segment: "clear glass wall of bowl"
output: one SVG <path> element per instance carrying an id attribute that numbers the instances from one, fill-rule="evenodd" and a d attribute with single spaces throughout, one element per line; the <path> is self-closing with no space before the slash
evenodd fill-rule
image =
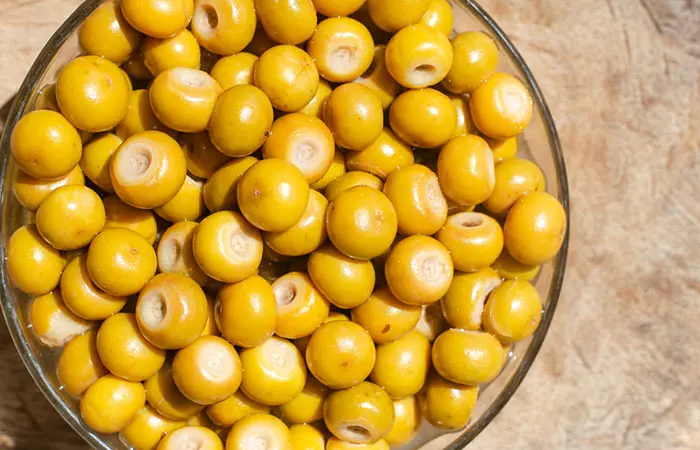
<path id="1" fill-rule="evenodd" d="M 34 220 L 33 214 L 24 211 L 15 199 L 11 191 L 13 166 L 10 155 L 9 132 L 3 135 L 0 159 L 3 176 L 1 183 L 2 193 L 2 280 L 3 286 L 2 307 L 10 333 L 21 356 L 30 373 L 51 404 L 71 426 L 95 449 L 128 449 L 116 435 L 105 436 L 94 433 L 81 422 L 78 401 L 62 391 L 55 374 L 55 365 L 61 350 L 43 348 L 28 326 L 28 308 L 30 297 L 10 287 L 6 269 L 5 251 L 10 236 L 19 227 Z M 556 307 L 564 271 L 567 247 L 566 242 L 558 259 L 544 266 L 536 284 L 544 301 L 544 313 L 542 323 L 534 337 L 518 344 L 512 350 L 510 360 L 499 378 L 482 390 L 469 427 L 465 430 L 440 436 L 436 431 L 425 426 L 417 439 L 400 450 L 462 448 L 487 426 L 515 391 L 525 375 L 539 350 Z M 554 125 L 548 109 L 527 67 L 505 36 L 475 2 L 451 0 L 455 10 L 455 32 L 482 30 L 495 38 L 501 50 L 501 70 L 515 75 L 527 83 L 535 98 L 535 113 L 532 123 L 520 139 L 520 152 L 540 165 L 547 178 L 547 190 L 560 199 L 568 210 L 568 195 L 565 169 Z M 6 130 L 11 130 L 21 116 L 34 109 L 39 91 L 54 81 L 61 67 L 80 53 L 76 32 L 80 23 L 100 4 L 102 0 L 86 0 L 54 35 L 41 53 L 21 87 L 6 123 Z"/>
<path id="2" fill-rule="evenodd" d="M 419 448 L 423 450 L 460 449 L 473 440 L 493 419 L 508 401 L 522 381 L 533 362 L 542 344 L 554 314 L 559 296 L 565 268 L 568 245 L 568 236 L 559 255 L 554 261 L 544 265 L 534 284 L 542 296 L 544 307 L 542 322 L 534 336 L 513 346 L 508 363 L 497 379 L 481 390 L 471 421 L 466 430 L 442 435 L 425 424 L 419 438 L 400 450 L 411 450 Z M 536 161 L 546 176 L 547 191 L 558 198 L 563 203 L 568 215 L 569 201 L 566 171 L 558 137 L 551 114 L 533 76 L 513 45 L 492 19 L 479 7 L 478 3 L 470 0 L 462 1 L 451 0 L 454 10 L 455 19 L 454 32 L 459 33 L 466 31 L 484 31 L 495 39 L 500 49 L 500 61 L 499 70 L 514 75 L 527 84 L 535 100 L 535 108 L 532 122 L 519 139 L 519 156 Z"/>

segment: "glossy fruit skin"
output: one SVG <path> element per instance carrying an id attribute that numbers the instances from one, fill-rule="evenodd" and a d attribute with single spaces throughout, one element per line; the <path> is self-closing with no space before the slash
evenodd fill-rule
<path id="1" fill-rule="evenodd" d="M 310 338 L 306 351 L 306 360 L 309 370 L 317 380 L 332 389 L 346 389 L 357 385 L 369 376 L 376 362 L 376 350 L 371 338 L 367 332 L 358 324 L 345 320 L 324 323 Z"/>
<path id="2" fill-rule="evenodd" d="M 164 219 L 172 223 L 184 221 L 192 221 L 196 220 L 206 212 L 206 208 L 202 193 L 204 182 L 193 178 L 187 175 L 184 183 L 176 195 L 171 199 L 162 205 L 154 209 L 157 214 Z"/>
<path id="3" fill-rule="evenodd" d="M 179 143 L 184 153 L 187 165 L 187 169 L 190 174 L 201 179 L 208 180 L 213 174 L 227 163 L 231 161 L 230 157 L 220 152 L 216 148 L 211 142 L 207 132 L 192 134 L 184 134 L 180 136 Z"/>
<path id="4" fill-rule="evenodd" d="M 362 7 L 366 0 L 312 0 L 315 8 L 319 13 L 327 17 L 339 17 L 348 16 L 354 13 Z"/>
<path id="5" fill-rule="evenodd" d="M 131 92 L 129 100 L 129 108 L 124 118 L 117 126 L 115 130 L 116 135 L 122 140 L 141 132 L 150 130 L 161 131 L 174 137 L 177 133 L 164 125 L 156 116 L 151 105 L 149 96 L 150 91 L 146 89 L 140 89 Z"/>
<path id="6" fill-rule="evenodd" d="M 513 76 L 502 73 L 496 73 L 483 82 L 472 94 L 470 98 L 470 109 L 473 121 L 477 129 L 490 138 L 499 139 L 507 139 L 518 135 L 525 129 L 531 120 L 533 112 L 533 100 L 526 86 L 519 80 Z M 509 100 L 507 102 L 500 100 L 505 98 Z"/>
<path id="7" fill-rule="evenodd" d="M 62 272 L 66 264 L 66 260 L 64 256 L 45 241 L 37 230 L 36 225 L 25 225 L 16 230 L 10 238 L 7 249 L 7 264 L 8 278 L 13 286 L 30 295 L 42 295 L 48 293 L 58 286 Z"/>
<path id="8" fill-rule="evenodd" d="M 164 231 L 159 241 L 156 254 L 157 254 L 158 268 L 161 273 L 172 273 L 185 275 L 189 277 L 201 286 L 205 287 L 211 284 L 213 280 L 206 275 L 199 266 L 196 261 L 192 244 L 195 231 L 198 227 L 199 223 L 190 221 L 185 221 L 174 224 Z M 206 324 L 204 334 L 218 334 L 218 330 L 215 325 Z M 214 314 L 210 314 L 212 318 Z"/>
<path id="9" fill-rule="evenodd" d="M 421 415 L 416 396 L 411 396 L 393 402 L 395 419 L 394 424 L 390 432 L 385 438 L 386 442 L 393 446 L 400 446 L 410 441 L 416 434 L 421 424 Z"/>
<path id="10" fill-rule="evenodd" d="M 509 212 L 504 227 L 505 245 L 511 255 L 520 263 L 533 266 L 542 264 L 554 258 L 562 246 L 567 230 L 567 218 L 565 210 L 559 201 L 553 196 L 545 192 L 536 192 L 525 196 L 516 202 Z"/>
<path id="11" fill-rule="evenodd" d="M 158 207 L 154 210 L 160 217 L 172 223 L 184 221 L 194 221 L 198 219 L 207 212 L 202 193 L 204 182 L 193 178 L 187 175 L 184 183 L 176 195 L 164 204 Z"/>
<path id="12" fill-rule="evenodd" d="M 268 414 L 253 414 L 242 419 L 233 426 L 226 440 L 226 450 L 250 450 L 250 442 L 255 443 L 264 438 L 265 450 L 291 450 L 291 436 L 288 428 L 280 419 Z"/>
<path id="13" fill-rule="evenodd" d="M 95 330 L 90 330 L 85 333 L 75 337 L 68 342 L 65 346 L 58 361 L 56 372 L 58 380 L 63 389 L 71 395 L 75 397 L 81 397 L 84 392 L 97 380 L 108 373 L 101 361 L 97 351 Z"/>
<path id="14" fill-rule="evenodd" d="M 12 132 L 10 144 L 13 158 L 20 168 L 30 176 L 40 179 L 53 180 L 66 176 L 79 163 L 82 153 L 82 143 L 79 134 L 72 124 L 59 113 L 46 110 L 32 111 L 20 119 Z"/>
<path id="15" fill-rule="evenodd" d="M 361 186 L 367 186 L 378 190 L 382 190 L 384 183 L 380 178 L 372 174 L 362 171 L 350 171 L 339 176 L 327 185 L 325 192 L 325 195 L 328 200 L 332 201 L 342 193 L 354 187 Z"/>
<path id="16" fill-rule="evenodd" d="M 426 337 L 431 343 L 444 331 L 449 328 L 449 324 L 444 319 L 440 301 L 424 308 L 423 309 L 420 320 L 415 329 Z"/>
<path id="17" fill-rule="evenodd" d="M 329 301 L 336 306 L 343 309 L 350 309 L 360 305 L 370 297 L 375 285 L 375 270 L 370 261 L 356 260 L 345 255 L 330 244 L 326 244 L 311 254 L 308 260 L 307 267 L 308 272 L 314 284 Z"/>
<path id="18" fill-rule="evenodd" d="M 124 62 L 121 66 L 124 71 L 135 81 L 141 81 L 150 80 L 152 77 L 152 75 L 146 66 L 143 60 L 143 56 L 141 52 L 137 51 L 132 54 L 128 60 Z"/>
<path id="19" fill-rule="evenodd" d="M 319 118 L 299 113 L 292 113 L 284 116 L 276 120 L 272 126 L 269 136 L 262 149 L 263 157 L 267 159 L 278 159 L 283 160 L 295 166 L 304 176 L 308 183 L 313 183 L 321 179 L 331 166 L 335 152 L 335 141 L 333 135 L 327 125 Z"/>
<path id="20" fill-rule="evenodd" d="M 316 93 L 310 102 L 300 110 L 297 112 L 311 116 L 318 117 L 319 119 L 323 119 L 323 109 L 326 101 L 333 89 L 329 83 L 324 80 L 320 80 Z"/>
<path id="21" fill-rule="evenodd" d="M 28 321 L 36 337 L 44 346 L 52 348 L 61 347 L 75 337 L 95 327 L 97 323 L 87 321 L 73 314 L 64 304 L 60 291 L 55 290 L 50 293 L 38 296 L 32 299 L 30 304 Z"/>
<path id="22" fill-rule="evenodd" d="M 319 86 L 319 74 L 312 57 L 304 51 L 294 46 L 288 45 L 280 45 L 271 48 L 261 55 L 256 68 L 254 78 L 255 85 L 261 89 L 269 98 L 273 106 L 277 109 L 284 112 L 293 112 L 301 110 L 312 100 Z"/>
<path id="23" fill-rule="evenodd" d="M 327 228 L 330 240 L 340 251 L 353 258 L 367 260 L 375 258 L 385 252 L 392 244 L 397 232 L 397 217 L 393 206 L 387 197 L 376 189 L 365 186 L 358 186 L 343 192 L 331 201 L 327 215 Z"/>
<path id="24" fill-rule="evenodd" d="M 80 402 L 80 411 L 83 421 L 94 431 L 108 434 L 118 432 L 125 428 L 137 412 L 145 406 L 145 392 L 142 384 L 125 380 L 110 374 L 102 377 L 93 383 L 86 391 Z"/>
<path id="25" fill-rule="evenodd" d="M 201 336 L 220 336 L 221 334 L 217 324 L 216 315 L 216 300 L 213 298 L 207 295 L 207 318 L 206 323 L 204 329 L 201 334 Z"/>
<path id="26" fill-rule="evenodd" d="M 205 218 L 196 230 L 193 239 L 193 248 L 195 259 L 202 270 L 213 279 L 226 283 L 233 283 L 241 281 L 254 274 L 262 259 L 262 240 L 259 232 L 239 214 L 231 211 L 221 211 Z"/>
<path id="27" fill-rule="evenodd" d="M 151 407 L 147 405 L 135 414 L 131 421 L 120 433 L 120 438 L 136 450 L 154 450 L 165 434 L 169 434 L 186 425 L 184 422 L 176 421 L 165 417 L 159 414 Z"/>
<path id="28" fill-rule="evenodd" d="M 168 127 L 181 132 L 196 133 L 205 131 L 212 115 L 216 101 L 223 90 L 209 74 L 200 70 L 182 67 L 176 67 L 161 72 L 152 83 L 149 92 L 150 103 L 157 118 Z"/>
<path id="29" fill-rule="evenodd" d="M 387 68 L 385 59 L 386 45 L 376 45 L 374 52 L 374 58 L 372 64 L 368 70 L 355 80 L 355 83 L 361 84 L 372 90 L 380 101 L 384 110 L 388 109 L 391 104 L 401 91 L 402 87 L 393 79 Z"/>
<path id="30" fill-rule="evenodd" d="M 511 158 L 514 158 L 518 152 L 518 137 L 513 137 L 503 140 L 494 139 L 488 138 L 486 139 L 494 154 L 494 159 L 497 164 Z"/>
<path id="31" fill-rule="evenodd" d="M 290 432 L 291 450 L 324 450 L 326 449 L 324 432 L 316 425 L 306 424 L 298 424 L 290 427 Z"/>
<path id="32" fill-rule="evenodd" d="M 172 0 L 160 1 L 150 0 L 146 1 L 134 0 L 122 0 L 122 11 L 127 21 L 136 29 L 149 36 L 163 39 L 174 35 L 187 27 L 192 17 L 193 11 L 193 0 Z"/>
<path id="33" fill-rule="evenodd" d="M 387 286 L 376 289 L 366 302 L 352 310 L 352 320 L 363 327 L 377 344 L 385 344 L 396 340 L 404 336 L 414 329 L 420 319 L 422 308 L 418 306 L 404 304 L 394 297 Z"/>
<path id="34" fill-rule="evenodd" d="M 156 450 L 179 450 L 193 444 L 200 450 L 224 450 L 223 444 L 219 436 L 211 429 L 200 426 L 186 426 L 175 431 L 165 436 L 158 446 Z"/>
<path id="35" fill-rule="evenodd" d="M 263 233 L 264 240 L 269 247 L 276 252 L 282 255 L 294 257 L 306 255 L 313 252 L 318 248 L 327 240 L 326 223 L 326 214 L 329 203 L 327 199 L 321 194 L 315 190 L 311 190 L 308 204 L 303 216 L 294 226 L 282 232 L 267 232 Z"/>
<path id="36" fill-rule="evenodd" d="M 423 417 L 436 428 L 444 430 L 458 430 L 466 427 L 471 417 L 472 411 L 476 403 L 479 390 L 479 386 L 466 386 L 448 381 L 436 374 L 432 374 L 418 397 L 418 401 Z"/>
<path id="37" fill-rule="evenodd" d="M 283 44 L 298 45 L 309 39 L 315 31 L 317 23 L 317 13 L 311 0 L 255 0 L 255 8 L 261 24 L 269 37 L 276 42 Z"/>
<path id="38" fill-rule="evenodd" d="M 316 63 L 320 75 L 329 82 L 336 83 L 345 83 L 353 81 L 369 69 L 373 59 L 374 43 L 372 36 L 365 26 L 356 20 L 348 17 L 333 17 L 322 21 L 307 44 L 307 51 Z"/>
<path id="39" fill-rule="evenodd" d="M 122 64 L 139 48 L 142 38 L 141 34 L 132 28 L 123 16 L 120 7 L 120 3 L 116 1 L 108 1 L 101 5 L 84 21 L 79 30 L 78 35 L 80 47 L 88 54 L 103 57 L 117 64 Z"/>
<path id="40" fill-rule="evenodd" d="M 485 208 L 493 215 L 497 217 L 502 217 L 506 215 L 508 211 L 519 198 L 533 192 L 541 192 L 545 190 L 546 184 L 544 175 L 539 167 L 531 161 L 520 158 L 511 158 L 495 165 L 495 184 L 494 189 L 490 197 L 484 203 Z"/>
<path id="41" fill-rule="evenodd" d="M 271 410 L 270 406 L 263 405 L 256 402 L 247 397 L 240 389 L 235 394 L 223 401 L 207 407 L 206 412 L 207 416 L 216 424 L 220 426 L 229 427 L 233 425 L 240 420 L 247 416 L 258 413 L 263 414 L 268 414 Z"/>
<path id="42" fill-rule="evenodd" d="M 254 80 L 254 72 L 257 65 L 258 57 L 250 53 L 242 52 L 235 55 L 226 56 L 219 59 L 211 70 L 210 75 L 217 81 L 224 91 L 238 85 L 252 85 Z"/>
<path id="43" fill-rule="evenodd" d="M 175 356 L 172 366 L 173 379 L 176 385 L 183 395 L 192 401 L 201 405 L 211 405 L 224 400 L 234 394 L 238 389 L 241 383 L 242 373 L 241 359 L 232 345 L 222 338 L 214 336 L 205 336 L 199 338 L 193 343 L 178 352 Z"/>
<path id="44" fill-rule="evenodd" d="M 465 385 L 478 385 L 490 382 L 500 373 L 507 356 L 502 346 L 496 338 L 489 333 L 451 329 L 439 336 L 433 344 L 432 351 L 432 358 L 433 366 L 440 375 L 450 381 Z"/>
<path id="45" fill-rule="evenodd" d="M 275 336 L 267 340 L 258 347 L 243 349 L 241 355 L 244 376 L 241 387 L 242 391 L 253 400 L 264 405 L 279 406 L 291 400 L 301 393 L 306 383 L 307 374 L 303 358 L 299 351 L 291 342 Z"/>
<path id="46" fill-rule="evenodd" d="M 122 201 L 137 208 L 150 209 L 160 206 L 173 199 L 183 186 L 186 178 L 186 161 L 181 148 L 175 140 L 166 134 L 158 131 L 145 131 L 134 135 L 127 139 L 113 155 L 110 165 L 110 176 L 113 189 Z"/>
<path id="47" fill-rule="evenodd" d="M 477 209 L 477 205 L 459 205 L 452 201 L 453 200 L 448 199 L 448 217 L 457 214 L 462 213 L 473 212 Z"/>
<path id="48" fill-rule="evenodd" d="M 420 24 L 407 27 L 396 33 L 387 46 L 385 60 L 388 71 L 395 80 L 404 87 L 411 89 L 420 89 L 437 84 L 447 75 L 453 61 L 453 51 L 449 41 L 443 34 L 425 25 Z"/>
<path id="49" fill-rule="evenodd" d="M 369 13 L 375 24 L 381 29 L 388 32 L 396 32 L 410 25 L 419 23 L 426 12 L 430 4 L 430 0 L 368 0 Z"/>
<path id="50" fill-rule="evenodd" d="M 200 411 L 202 412 L 190 417 L 186 420 L 186 425 L 189 427 L 202 427 L 207 428 L 215 432 L 220 439 L 221 440 L 225 439 L 225 431 L 215 425 L 208 417 L 204 411 Z"/>
<path id="51" fill-rule="evenodd" d="M 253 0 L 195 0 L 195 10 L 192 22 L 191 29 L 201 46 L 215 54 L 222 55 L 233 55 L 243 50 L 252 40 L 256 30 L 256 20 L 255 9 Z M 213 25 L 214 17 L 216 25 Z"/>
<path id="52" fill-rule="evenodd" d="M 452 327 L 466 330 L 477 331 L 482 330 L 482 314 L 487 298 L 502 282 L 498 274 L 492 269 L 487 267 L 476 272 L 470 273 L 456 273 L 449 290 L 442 300 L 441 305 L 444 317 Z"/>
<path id="53" fill-rule="evenodd" d="M 110 162 L 113 155 L 124 141 L 115 134 L 107 133 L 97 137 L 92 140 L 84 147 L 80 163 L 83 172 L 90 180 L 102 190 L 108 193 L 113 193 L 112 183 L 109 172 Z"/>
<path id="54" fill-rule="evenodd" d="M 456 111 L 448 97 L 434 89 L 408 90 L 397 97 L 391 107 L 389 115 L 392 129 L 399 137 L 410 145 L 421 148 L 433 148 L 442 146 L 454 135 L 457 125 L 457 116 Z"/>
<path id="55" fill-rule="evenodd" d="M 376 141 L 382 132 L 384 125 L 383 109 L 380 101 L 370 89 L 358 83 L 347 83 L 335 89 L 325 103 L 324 112 L 324 120 L 332 131 L 338 145 L 351 150 L 363 150 Z"/>
<path id="56" fill-rule="evenodd" d="M 293 165 L 285 161 L 277 159 L 267 159 L 259 162 L 248 169 L 238 182 L 237 195 L 238 205 L 246 219 L 257 228 L 264 231 L 283 231 L 290 228 L 299 221 L 305 212 L 310 194 L 308 183 L 301 172 Z"/>
<path id="57" fill-rule="evenodd" d="M 436 236 L 439 241 L 448 248 L 451 254 L 455 269 L 464 272 L 473 272 L 491 265 L 498 257 L 503 249 L 504 236 L 499 223 L 487 215 L 479 213 L 459 213 L 449 217 L 447 222 Z"/>
<path id="58" fill-rule="evenodd" d="M 470 134 L 474 134 L 478 133 L 472 122 L 471 115 L 469 108 L 468 97 L 461 95 L 448 95 L 454 107 L 457 114 L 457 128 L 452 137 L 453 138 Z M 496 158 L 496 154 L 494 151 L 494 161 Z M 489 144 L 491 146 L 490 141 Z"/>
<path id="59" fill-rule="evenodd" d="M 394 413 L 393 404 L 388 394 L 377 385 L 367 382 L 363 382 L 356 386 L 345 390 L 333 392 L 327 397 L 324 407 L 324 422 L 333 435 L 349 442 L 359 444 L 371 444 L 388 435 L 394 423 Z"/>
<path id="60" fill-rule="evenodd" d="M 172 368 L 167 362 L 160 371 L 143 383 L 146 389 L 146 398 L 149 404 L 160 414 L 170 419 L 179 421 L 188 419 L 198 414 L 204 409 L 204 405 L 197 404 L 186 398 L 178 389 L 173 379 L 172 372 Z"/>
<path id="61" fill-rule="evenodd" d="M 266 140 L 273 122 L 274 114 L 272 105 L 264 92 L 255 86 L 247 85 L 239 85 L 226 90 L 217 100 L 209 125 L 209 134 L 211 141 L 219 151 L 231 157 L 242 157 L 250 155 L 260 148 Z"/>
<path id="62" fill-rule="evenodd" d="M 366 3 L 360 7 L 351 17 L 364 25 L 370 32 L 376 44 L 381 45 L 386 45 L 392 36 L 392 34 L 381 29 L 376 25 L 370 15 L 369 5 Z"/>
<path id="63" fill-rule="evenodd" d="M 451 5 L 448 0 L 431 0 L 427 10 L 421 20 L 420 23 L 430 27 L 446 36 L 449 40 L 453 30 L 454 20 L 454 14 Z"/>
<path id="64" fill-rule="evenodd" d="M 313 284 L 307 274 L 299 272 L 291 272 L 277 279 L 272 285 L 277 305 L 277 325 L 276 334 L 287 339 L 297 339 L 309 336 L 323 324 L 329 313 L 330 308 L 329 303 Z"/>
<path id="65" fill-rule="evenodd" d="M 452 282 L 454 270 L 453 263 L 447 248 L 437 240 L 429 236 L 415 235 L 403 239 L 393 247 L 386 259 L 385 268 L 385 277 L 389 287 L 396 298 L 407 304 L 425 306 L 435 303 L 443 297 L 449 288 Z"/>
<path id="66" fill-rule="evenodd" d="M 116 126 L 124 117 L 128 109 L 131 89 L 128 79 L 125 74 L 117 65 L 106 59 L 96 56 L 82 56 L 73 60 L 63 67 L 56 82 L 56 92 L 57 100 L 63 114 L 76 128 L 87 131 L 94 132 L 106 131 Z"/>
<path id="67" fill-rule="evenodd" d="M 448 211 L 447 201 L 442 193 L 437 175 L 425 166 L 417 164 L 411 164 L 399 168 L 392 172 L 386 180 L 383 191 L 392 203 L 397 213 L 399 234 L 408 235 L 432 235 L 438 232 L 446 222 Z"/>
<path id="68" fill-rule="evenodd" d="M 51 83 L 41 87 L 37 94 L 37 96 L 34 107 L 35 110 L 48 110 L 60 113 L 60 108 L 58 105 L 56 97 L 56 87 L 55 83 Z"/>
<path id="69" fill-rule="evenodd" d="M 209 179 L 203 188 L 203 195 L 205 204 L 211 213 L 227 209 L 235 209 L 237 206 L 237 188 L 238 182 L 245 172 L 251 167 L 258 162 L 257 158 L 250 156 L 249 157 L 234 159 L 227 163 L 215 172 Z"/>
<path id="70" fill-rule="evenodd" d="M 89 277 L 87 261 L 87 255 L 84 253 L 69 262 L 65 268 L 62 275 L 60 285 L 62 296 L 66 305 L 73 313 L 86 320 L 102 320 L 122 310 L 127 301 L 127 297 L 113 296 L 97 288 Z"/>
<path id="71" fill-rule="evenodd" d="M 541 266 L 537 265 L 526 265 L 519 262 L 512 257 L 505 248 L 499 257 L 491 266 L 498 274 L 502 278 L 506 280 L 517 279 L 521 279 L 527 281 L 531 281 L 535 279 L 540 272 Z"/>
<path id="72" fill-rule="evenodd" d="M 277 313 L 274 293 L 269 283 L 258 275 L 254 275 L 238 283 L 228 285 L 221 289 L 217 295 L 216 320 L 223 337 L 235 345 L 241 347 L 255 347 L 262 344 L 273 335 L 277 327 Z"/>
<path id="73" fill-rule="evenodd" d="M 162 273 L 152 278 L 143 288 L 139 296 L 136 306 L 136 317 L 140 331 L 149 342 L 158 347 L 167 350 L 174 350 L 186 347 L 196 340 L 202 333 L 206 324 L 208 313 L 208 304 L 206 296 L 199 285 L 192 279 L 185 275 L 173 273 L 168 274 Z"/>
<path id="74" fill-rule="evenodd" d="M 397 400 L 409 397 L 418 393 L 425 383 L 431 363 L 430 343 L 424 335 L 414 330 L 405 336 L 393 342 L 377 346 L 377 361 L 371 376 L 372 381 L 385 390 L 393 400 Z"/>
<path id="75" fill-rule="evenodd" d="M 120 313 L 110 317 L 103 322 L 97 333 L 97 348 L 100 358 L 105 366 L 112 374 L 131 381 L 143 381 L 150 378 L 161 369 L 165 361 L 166 352 L 154 346 L 145 339 L 139 330 L 135 314 L 127 313 Z"/>
<path id="76" fill-rule="evenodd" d="M 12 179 L 12 190 L 15 197 L 22 207 L 30 211 L 36 211 L 42 202 L 48 197 L 50 193 L 62 186 L 81 186 L 85 184 L 84 179 L 83 172 L 77 165 L 69 173 L 62 177 L 55 180 L 43 180 L 32 177 L 23 171 L 17 166 L 13 172 Z"/>
<path id="77" fill-rule="evenodd" d="M 456 94 L 472 93 L 496 72 L 499 61 L 498 48 L 492 38 L 484 33 L 471 31 L 458 34 L 451 42 L 454 53 L 454 60 L 450 70 L 443 82 L 443 86 L 449 91 Z"/>
<path id="78" fill-rule="evenodd" d="M 157 233 L 157 226 L 155 217 L 152 211 L 132 207 L 123 202 L 116 196 L 108 196 L 103 199 L 106 215 L 105 229 L 112 228 L 124 228 L 129 229 L 144 237 L 151 246 L 155 241 Z"/>
<path id="79" fill-rule="evenodd" d="M 145 65 L 154 77 L 166 70 L 177 67 L 184 67 L 194 69 L 200 69 L 201 55 L 199 44 L 193 34 L 189 31 L 185 29 L 175 35 L 165 39 L 148 38 L 141 47 Z"/>
<path id="80" fill-rule="evenodd" d="M 492 152 L 485 140 L 475 135 L 467 135 L 451 139 L 448 144 L 443 147 L 439 154 L 437 172 L 443 192 L 447 198 L 459 205 L 476 205 L 487 200 L 493 192 L 495 185 L 495 166 Z"/>
<path id="81" fill-rule="evenodd" d="M 136 232 L 123 228 L 107 228 L 94 238 L 88 250 L 87 263 L 89 275 L 97 287 L 108 293 L 118 296 L 128 296 L 138 293 L 148 280 L 155 275 L 157 264 L 157 258 L 154 250 L 145 238 Z"/>
<path id="82" fill-rule="evenodd" d="M 505 344 L 511 344 L 522 340 L 532 335 L 539 325 L 542 313 L 542 302 L 538 292 L 529 282 L 522 280 L 508 280 L 492 292 L 487 303 L 483 313 L 484 329 L 492 334 Z"/>
<path id="83" fill-rule="evenodd" d="M 385 439 L 381 439 L 372 444 L 355 444 L 339 439 L 335 437 L 331 437 L 328 441 L 326 448 L 326 450 L 389 450 L 390 446 Z"/>
<path id="84" fill-rule="evenodd" d="M 337 321 L 350 321 L 349 317 L 342 313 L 334 311 L 331 311 L 323 323 L 324 324 Z M 307 337 L 296 339 L 293 342 L 305 358 L 307 348 L 310 341 L 311 336 L 307 336 Z"/>
<path id="85" fill-rule="evenodd" d="M 323 407 L 325 399 L 329 392 L 329 389 L 318 381 L 313 376 L 308 376 L 305 387 L 301 393 L 288 402 L 277 407 L 275 412 L 283 421 L 289 425 L 309 423 L 315 422 L 323 419 Z"/>
<path id="86" fill-rule="evenodd" d="M 61 250 L 76 250 L 88 245 L 93 238 L 104 229 L 105 221 L 105 211 L 102 201 L 96 192 L 85 186 L 63 186 L 52 192 L 42 203 L 37 211 L 36 220 L 37 228 L 42 237 L 55 248 Z"/>

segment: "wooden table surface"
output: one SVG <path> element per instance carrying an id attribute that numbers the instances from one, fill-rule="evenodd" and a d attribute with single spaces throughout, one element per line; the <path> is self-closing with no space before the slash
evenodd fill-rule
<path id="1" fill-rule="evenodd" d="M 537 78 L 555 115 L 568 165 L 573 209 L 569 266 L 559 308 L 541 354 L 518 392 L 493 423 L 469 447 L 473 449 L 547 450 L 572 449 L 700 449 L 700 256 L 700 0 L 481 0 L 484 6 L 515 41 Z M 0 448 L 67 450 L 87 447 L 58 417 L 28 377 L 4 328 L 0 333 Z M 80 0 L 0 0 L 0 103 L 11 97 L 46 40 Z"/>

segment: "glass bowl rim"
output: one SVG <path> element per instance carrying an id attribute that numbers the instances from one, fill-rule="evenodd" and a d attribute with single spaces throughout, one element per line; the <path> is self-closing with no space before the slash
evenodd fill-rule
<path id="1" fill-rule="evenodd" d="M 22 360 L 37 386 L 62 418 L 93 448 L 101 450 L 111 450 L 104 440 L 85 426 L 79 416 L 58 393 L 36 359 L 22 329 L 22 323 L 12 297 L 12 290 L 6 270 L 6 249 L 0 245 L 0 259 L 3 263 L 2 271 L 2 298 L 0 303 L 8 330 Z M 540 325 L 518 367 L 505 386 L 477 421 L 446 447 L 446 450 L 456 450 L 464 447 L 489 425 L 510 399 L 524 379 L 540 350 L 553 318 L 562 288 L 568 251 L 570 227 L 567 227 L 567 232 L 559 255 L 556 259 L 546 308 Z M 457 0 L 465 7 L 491 32 L 493 37 L 522 73 L 543 119 L 555 168 L 559 190 L 558 196 L 566 212 L 568 225 L 570 225 L 570 215 L 568 182 L 564 158 L 557 130 L 551 112 L 531 71 L 515 46 L 499 26 L 475 0 Z M 11 108 L 5 124 L 5 130 L 11 131 L 23 115 L 28 103 L 37 89 L 39 81 L 63 44 L 77 29 L 80 25 L 104 0 L 85 0 L 54 33 L 40 52 L 23 81 Z M 0 141 L 0 192 L 4 192 L 7 168 L 10 160 L 10 132 L 4 132 Z M 4 196 L 0 200 L 0 206 L 4 206 Z"/>

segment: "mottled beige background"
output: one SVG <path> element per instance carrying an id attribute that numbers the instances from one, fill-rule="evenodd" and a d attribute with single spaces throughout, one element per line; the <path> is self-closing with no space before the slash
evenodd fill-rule
<path id="1" fill-rule="evenodd" d="M 523 385 L 492 425 L 469 447 L 476 450 L 633 449 L 700 449 L 700 170 L 700 0 L 482 0 L 482 4 L 513 38 L 537 77 L 555 115 L 563 143 L 570 176 L 573 211 L 570 262 L 560 306 L 542 352 Z M 61 421 L 31 382 L 3 328 L 0 337 L 0 448 L 41 449 L 70 449 L 87 447 Z M 10 98 L 45 41 L 79 2 L 75 0 L 0 0 L 0 102 Z"/>

